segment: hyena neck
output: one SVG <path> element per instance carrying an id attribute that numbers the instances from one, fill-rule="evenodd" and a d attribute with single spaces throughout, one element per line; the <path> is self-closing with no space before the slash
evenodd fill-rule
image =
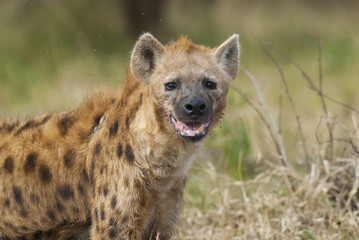
<path id="1" fill-rule="evenodd" d="M 124 126 L 128 128 L 128 135 L 131 136 L 132 146 L 137 149 L 137 160 L 141 168 L 145 168 L 151 171 L 156 178 L 166 178 L 174 176 L 182 176 L 186 174 L 189 164 L 189 158 L 199 146 L 199 144 L 190 143 L 185 141 L 178 136 L 169 124 L 169 120 L 161 107 L 156 103 L 148 85 L 140 82 L 131 75 L 127 77 L 127 81 L 120 95 L 120 98 L 117 104 L 121 107 L 123 102 L 127 106 L 118 108 L 118 115 L 122 114 L 121 118 L 124 123 Z"/>

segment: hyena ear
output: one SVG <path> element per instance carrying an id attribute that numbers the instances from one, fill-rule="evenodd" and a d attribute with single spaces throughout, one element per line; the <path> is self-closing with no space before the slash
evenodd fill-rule
<path id="1" fill-rule="evenodd" d="M 214 53 L 217 63 L 219 63 L 220 64 L 222 68 L 231 80 L 235 79 L 237 75 L 239 62 L 239 54 L 240 50 L 239 41 L 239 36 L 238 34 L 234 34 L 229 38 L 216 49 Z"/>
<path id="2" fill-rule="evenodd" d="M 163 45 L 155 38 L 149 33 L 144 33 L 139 39 L 135 45 L 134 49 L 131 54 L 130 67 L 133 75 L 139 80 L 143 82 L 147 83 L 153 72 L 157 64 L 160 57 L 164 54 L 165 50 Z"/>

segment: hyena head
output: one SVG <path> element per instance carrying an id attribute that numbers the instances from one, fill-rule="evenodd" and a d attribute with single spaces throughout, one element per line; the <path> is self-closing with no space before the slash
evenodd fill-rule
<path id="1" fill-rule="evenodd" d="M 167 131 L 174 131 L 181 137 L 187 141 L 194 142 L 202 140 L 214 125 L 218 123 L 223 115 L 226 104 L 226 98 L 229 83 L 236 78 L 238 68 L 239 48 L 238 35 L 233 35 L 218 47 L 213 49 L 208 48 L 194 43 L 186 37 L 182 37 L 178 40 L 168 45 L 164 46 L 150 34 L 146 33 L 140 37 L 132 53 L 130 67 L 133 74 L 139 80 L 148 84 L 156 106 L 162 116 L 161 120 Z"/>

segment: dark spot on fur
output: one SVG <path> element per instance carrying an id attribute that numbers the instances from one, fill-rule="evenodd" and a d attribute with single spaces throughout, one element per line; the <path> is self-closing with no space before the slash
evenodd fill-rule
<path id="1" fill-rule="evenodd" d="M 35 126 L 35 122 L 34 120 L 30 120 L 26 122 L 23 126 L 18 129 L 14 135 L 15 135 L 15 136 L 20 134 L 21 132 L 25 130 L 33 127 L 34 124 Z"/>
<path id="2" fill-rule="evenodd" d="M 116 219 L 113 217 L 111 217 L 109 221 L 109 225 L 112 226 L 116 226 Z"/>
<path id="3" fill-rule="evenodd" d="M 21 205 L 23 204 L 22 190 L 18 187 L 14 186 L 13 189 L 13 196 L 16 202 Z"/>
<path id="4" fill-rule="evenodd" d="M 6 172 L 10 174 L 12 174 L 14 167 L 14 163 L 13 163 L 14 161 L 12 157 L 7 157 L 4 162 L 3 167 Z"/>
<path id="5" fill-rule="evenodd" d="M 19 127 L 20 122 L 19 120 L 15 120 L 17 121 L 13 123 L 6 123 L 1 127 L 0 128 L 0 132 L 3 129 L 9 133 L 13 131 L 18 125 Z"/>
<path id="6" fill-rule="evenodd" d="M 101 143 L 97 143 L 94 150 L 93 154 L 94 156 L 98 156 L 100 153 L 102 148 Z"/>
<path id="7" fill-rule="evenodd" d="M 81 211 L 80 210 L 78 207 L 74 207 L 72 208 L 74 213 L 77 214 Z"/>
<path id="8" fill-rule="evenodd" d="M 47 217 L 52 221 L 55 221 L 56 219 L 56 217 L 53 211 L 49 210 L 46 212 Z"/>
<path id="9" fill-rule="evenodd" d="M 127 145 L 126 148 L 125 153 L 127 161 L 132 164 L 134 160 L 134 155 L 132 149 L 130 145 Z"/>
<path id="10" fill-rule="evenodd" d="M 23 132 L 23 131 L 31 128 L 35 128 L 40 127 L 40 126 L 45 124 L 51 117 L 52 116 L 51 114 L 46 116 L 39 122 L 34 121 L 33 119 L 26 122 L 23 126 L 18 129 L 14 135 L 18 135 Z M 17 123 L 12 127 L 16 127 L 19 123 Z"/>
<path id="11" fill-rule="evenodd" d="M 58 187 L 57 191 L 61 198 L 66 201 L 74 198 L 74 191 L 72 187 L 68 184 L 64 184 L 63 186 Z"/>
<path id="12" fill-rule="evenodd" d="M 21 215 L 24 219 L 25 218 L 28 216 L 28 211 L 23 208 L 22 207 L 19 213 L 20 213 L 20 217 Z"/>
<path id="13" fill-rule="evenodd" d="M 115 195 L 114 194 L 111 200 L 111 208 L 114 209 L 115 209 L 115 208 L 117 204 L 117 199 Z"/>
<path id="14" fill-rule="evenodd" d="M 45 232 L 47 233 L 45 234 L 47 238 L 52 239 L 56 239 L 55 234 L 55 229 L 51 229 Z"/>
<path id="15" fill-rule="evenodd" d="M 10 208 L 10 201 L 7 197 L 4 203 L 4 207 L 8 208 L 9 206 Z"/>
<path id="16" fill-rule="evenodd" d="M 69 128 L 71 128 L 74 123 L 75 123 L 75 119 L 68 114 L 62 118 L 62 119 L 58 121 L 58 128 L 61 135 L 63 136 L 67 135 Z"/>
<path id="17" fill-rule="evenodd" d="M 129 129 L 130 121 L 130 117 L 128 116 L 127 115 L 125 124 L 127 129 Z"/>
<path id="18" fill-rule="evenodd" d="M 104 196 L 106 197 L 108 193 L 108 189 L 107 186 L 105 186 L 103 192 Z"/>
<path id="19" fill-rule="evenodd" d="M 111 228 L 110 230 L 109 228 L 108 235 L 110 239 L 112 239 L 116 238 L 118 233 L 117 234 L 117 229 L 115 228 Z"/>
<path id="20" fill-rule="evenodd" d="M 124 182 L 125 186 L 128 187 L 129 187 L 129 181 L 128 177 L 125 177 Z"/>
<path id="21" fill-rule="evenodd" d="M 140 181 L 139 180 L 135 180 L 135 186 L 138 190 L 142 189 L 142 185 Z"/>
<path id="22" fill-rule="evenodd" d="M 15 231 L 17 231 L 17 229 L 12 223 L 8 222 L 5 221 L 4 224 L 8 227 Z"/>
<path id="23" fill-rule="evenodd" d="M 52 173 L 51 173 L 49 168 L 48 167 L 44 165 L 40 165 L 39 169 L 40 179 L 43 183 L 49 183 L 51 181 L 52 177 Z"/>
<path id="24" fill-rule="evenodd" d="M 139 105 L 138 103 L 139 106 L 142 105 L 143 99 L 143 95 L 141 92 L 139 99 Z"/>
<path id="25" fill-rule="evenodd" d="M 109 132 L 109 136 L 111 139 L 111 137 L 116 135 L 118 131 L 118 121 L 117 121 L 110 127 Z"/>
<path id="26" fill-rule="evenodd" d="M 96 222 L 98 218 L 98 210 L 96 207 L 94 210 L 95 218 Z"/>
<path id="27" fill-rule="evenodd" d="M 64 206 L 62 204 L 58 199 L 56 202 L 56 209 L 60 212 L 62 212 L 64 210 Z"/>
<path id="28" fill-rule="evenodd" d="M 76 153 L 74 149 L 71 149 L 69 150 L 65 153 L 63 158 L 65 167 L 70 168 L 71 168 L 76 157 Z"/>
<path id="29" fill-rule="evenodd" d="M 120 143 L 117 147 L 117 151 L 115 152 L 117 152 L 117 156 L 121 159 L 123 153 L 123 149 L 121 144 Z"/>
<path id="30" fill-rule="evenodd" d="M 104 221 L 106 217 L 104 207 L 103 205 L 101 208 L 101 220 Z"/>
<path id="31" fill-rule="evenodd" d="M 125 214 L 126 215 L 122 216 L 121 223 L 124 224 L 128 222 L 129 216 Z"/>
<path id="32" fill-rule="evenodd" d="M 36 231 L 33 235 L 33 239 L 36 240 L 40 240 L 43 234 L 44 233 L 40 230 Z"/>
<path id="33" fill-rule="evenodd" d="M 82 172 L 82 178 L 84 179 L 85 183 L 89 183 L 90 181 L 89 177 L 86 171 L 86 170 L 85 168 Z"/>
<path id="34" fill-rule="evenodd" d="M 81 195 L 85 195 L 85 191 L 83 185 L 80 183 L 78 183 L 78 187 L 77 185 L 78 191 L 79 191 Z"/>
<path id="35" fill-rule="evenodd" d="M 34 152 L 31 152 L 26 158 L 24 168 L 25 174 L 27 174 L 31 172 L 34 172 L 36 167 L 36 163 L 38 158 L 38 154 Z"/>
<path id="36" fill-rule="evenodd" d="M 30 229 L 26 226 L 21 226 L 21 229 L 24 231 L 28 231 Z"/>
<path id="37" fill-rule="evenodd" d="M 85 169 L 84 169 L 82 174 L 83 176 L 83 180 L 84 178 L 85 183 L 89 183 L 89 178 L 87 173 Z"/>
<path id="38" fill-rule="evenodd" d="M 40 125 L 44 125 L 52 116 L 50 113 L 49 115 L 45 116 L 40 123 Z"/>
<path id="39" fill-rule="evenodd" d="M 94 177 L 95 163 L 95 159 L 93 158 L 91 163 L 91 167 L 90 178 L 91 182 L 94 183 Z"/>

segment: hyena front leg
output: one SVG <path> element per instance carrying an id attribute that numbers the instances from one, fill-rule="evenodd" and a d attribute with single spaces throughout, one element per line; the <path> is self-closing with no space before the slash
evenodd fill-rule
<path id="1" fill-rule="evenodd" d="M 133 240 L 137 240 L 141 239 L 142 234 L 144 227 L 146 215 L 145 198 L 141 192 L 137 191 L 135 187 L 136 183 L 135 179 L 129 179 L 125 174 L 124 176 L 126 177 L 118 179 L 112 178 L 110 184 L 104 184 L 100 182 L 94 186 L 94 198 L 92 206 L 92 218 L 91 239 L 96 240 L 114 239 Z"/>
<path id="2" fill-rule="evenodd" d="M 165 198 L 157 202 L 156 209 L 156 216 L 153 222 L 146 231 L 146 233 L 143 239 L 150 240 L 166 240 L 170 239 L 174 234 L 176 230 L 176 224 L 180 213 L 184 187 L 185 183 L 185 179 L 180 178 L 175 182 L 174 186 L 170 189 Z"/>

